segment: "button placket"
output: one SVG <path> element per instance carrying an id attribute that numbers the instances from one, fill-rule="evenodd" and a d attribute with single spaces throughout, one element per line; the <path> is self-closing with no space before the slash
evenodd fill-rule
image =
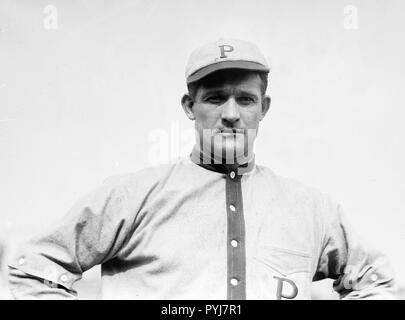
<path id="1" fill-rule="evenodd" d="M 228 174 L 228 178 L 226 180 L 226 193 L 227 215 L 227 224 L 228 252 L 227 256 L 228 262 L 228 299 L 237 299 L 239 300 L 246 299 L 246 268 L 245 245 L 245 227 L 243 213 L 243 203 L 241 185 L 241 176 L 237 175 L 233 171 Z"/>

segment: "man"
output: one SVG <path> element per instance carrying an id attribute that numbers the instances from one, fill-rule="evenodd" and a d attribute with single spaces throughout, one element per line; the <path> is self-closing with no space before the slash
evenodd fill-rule
<path id="1" fill-rule="evenodd" d="M 31 241 L 10 264 L 9 282 L 15 298 L 75 298 L 74 282 L 81 278 L 82 273 L 100 263 L 102 274 L 102 298 L 115 299 L 309 299 L 312 281 L 328 278 L 335 279 L 334 288 L 344 298 L 392 298 L 394 281 L 389 265 L 382 254 L 363 245 L 349 227 L 340 206 L 318 191 L 306 187 L 295 181 L 277 176 L 269 169 L 255 163 L 253 146 L 260 122 L 269 110 L 270 98 L 265 94 L 269 69 L 265 59 L 256 46 L 246 41 L 223 39 L 197 49 L 190 57 L 186 70 L 188 92 L 181 100 L 187 117 L 195 122 L 196 142 L 191 154 L 174 164 L 157 166 L 134 173 L 108 179 L 102 186 L 80 200 L 59 225 Z"/>

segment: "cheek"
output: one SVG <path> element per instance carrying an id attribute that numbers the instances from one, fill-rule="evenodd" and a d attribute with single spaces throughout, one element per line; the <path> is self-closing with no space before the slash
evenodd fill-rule
<path id="1" fill-rule="evenodd" d="M 195 124 L 197 128 L 202 129 L 206 129 L 213 128 L 216 124 L 219 118 L 220 118 L 220 114 L 219 114 L 213 110 L 207 110 L 203 108 L 199 108 L 194 111 L 195 118 Z"/>
<path id="2" fill-rule="evenodd" d="M 247 110 L 242 113 L 243 121 L 245 122 L 245 126 L 248 128 L 257 128 L 259 124 L 260 120 L 260 113 L 255 109 L 253 110 Z"/>

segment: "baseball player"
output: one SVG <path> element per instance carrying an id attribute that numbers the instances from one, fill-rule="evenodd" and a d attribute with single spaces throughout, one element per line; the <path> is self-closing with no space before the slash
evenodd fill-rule
<path id="1" fill-rule="evenodd" d="M 186 68 L 187 93 L 182 97 L 182 105 L 187 117 L 195 122 L 196 142 L 191 154 L 174 163 L 147 168 L 135 173 L 108 178 L 102 185 L 78 201 L 59 224 L 28 243 L 9 264 L 9 283 L 14 298 L 76 299 L 77 295 L 74 285 L 84 272 L 96 265 L 101 265 L 102 287 L 100 298 L 115 299 L 310 299 L 312 281 L 328 278 L 334 279 L 333 288 L 345 299 L 394 299 L 394 278 L 390 267 L 384 255 L 362 243 L 349 225 L 340 205 L 334 202 L 325 195 L 294 180 L 281 177 L 268 168 L 256 164 L 253 147 L 260 123 L 269 109 L 270 97 L 266 95 L 267 80 L 269 68 L 265 58 L 254 44 L 236 39 L 221 39 L 196 49 L 191 55 Z"/>

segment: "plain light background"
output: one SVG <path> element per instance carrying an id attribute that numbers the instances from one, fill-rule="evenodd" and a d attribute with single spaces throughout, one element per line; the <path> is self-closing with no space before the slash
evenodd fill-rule
<path id="1" fill-rule="evenodd" d="M 384 251 L 392 262 L 400 283 L 405 284 L 405 258 L 404 199 L 405 183 L 404 120 L 405 46 L 403 34 L 405 27 L 405 2 L 400 0 L 335 1 L 268 1 L 191 1 L 60 1 L 0 0 L 0 238 L 11 248 L 61 218 L 79 197 L 98 186 L 108 176 L 133 171 L 191 152 L 193 122 L 187 120 L 179 101 L 186 89 L 184 71 L 188 56 L 195 47 L 223 36 L 249 40 L 257 44 L 265 54 L 271 66 L 268 93 L 272 98 L 271 110 L 262 122 L 256 146 L 256 160 L 279 174 L 297 179 L 323 191 L 342 204 L 353 225 L 366 241 Z M 49 15 L 48 4 L 57 9 L 57 29 L 48 29 Z M 357 10 L 357 28 L 347 28 L 348 10 Z M 159 159 L 153 157 L 160 150 Z"/>

